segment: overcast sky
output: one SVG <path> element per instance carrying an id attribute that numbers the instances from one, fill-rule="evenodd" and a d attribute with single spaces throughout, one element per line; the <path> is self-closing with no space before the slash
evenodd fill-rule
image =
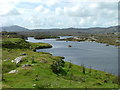
<path id="1" fill-rule="evenodd" d="M 114 26 L 118 24 L 118 0 L 107 0 L 109 1 L 103 0 L 62 0 L 0 0 L 0 25 L 3 26 L 17 25 L 29 28 L 29 29 L 38 28 L 62 28 L 73 27 L 77 28 L 92 27 L 105 27 Z"/>

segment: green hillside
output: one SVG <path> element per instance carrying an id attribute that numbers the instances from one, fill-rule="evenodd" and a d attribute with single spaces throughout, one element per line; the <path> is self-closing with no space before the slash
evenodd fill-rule
<path id="1" fill-rule="evenodd" d="M 85 66 L 83 65 L 81 66 L 75 65 L 71 63 L 63 61 L 64 57 L 56 56 L 51 55 L 53 54 L 42 52 L 34 52 L 35 49 L 42 48 L 48 48 L 53 47 L 49 44 L 43 43 L 30 43 L 25 41 L 25 40 L 18 38 L 4 38 L 3 40 L 2 47 L 3 45 L 2 52 L 2 65 L 3 63 L 2 72 L 3 76 L 2 81 L 3 85 L 1 86 L 4 88 L 118 88 L 118 84 L 117 77 L 102 71 L 95 70 L 90 68 L 85 68 Z M 16 59 L 17 57 L 21 57 L 22 55 L 23 57 L 19 63 L 17 64 L 14 62 L 10 62 Z M 12 70 L 16 71 L 14 73 L 10 73 L 11 69 Z"/>

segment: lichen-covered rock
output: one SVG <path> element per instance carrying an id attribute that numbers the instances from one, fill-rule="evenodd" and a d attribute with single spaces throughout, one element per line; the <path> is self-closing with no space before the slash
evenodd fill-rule
<path id="1" fill-rule="evenodd" d="M 25 56 L 22 56 L 18 57 L 15 59 L 11 61 L 17 64 L 19 64 L 22 60 L 23 57 L 27 57 Z"/>
<path id="2" fill-rule="evenodd" d="M 12 70 L 8 73 L 17 73 L 19 71 L 17 70 Z"/>
<path id="3" fill-rule="evenodd" d="M 21 55 L 28 55 L 25 53 L 21 53 Z"/>
<path id="4" fill-rule="evenodd" d="M 28 64 L 26 64 L 21 67 L 24 68 L 32 65 Z"/>
<path id="5" fill-rule="evenodd" d="M 47 63 L 47 60 L 42 60 L 39 62 L 43 63 Z"/>
<path id="6" fill-rule="evenodd" d="M 37 85 L 35 84 L 31 85 L 34 87 Z"/>

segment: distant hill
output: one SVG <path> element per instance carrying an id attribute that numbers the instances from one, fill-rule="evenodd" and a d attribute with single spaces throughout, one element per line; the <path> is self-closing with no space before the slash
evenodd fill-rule
<path id="1" fill-rule="evenodd" d="M 120 32 L 119 30 L 120 26 L 110 26 L 112 27 L 102 28 L 98 28 L 100 27 L 94 28 L 89 28 L 88 34 L 89 33 L 111 33 Z"/>
<path id="2" fill-rule="evenodd" d="M 107 27 L 105 28 L 101 27 L 87 28 L 69 28 L 57 29 L 59 28 L 55 29 L 34 29 L 31 31 L 38 32 L 51 32 L 49 31 L 56 32 L 57 31 L 58 32 L 62 32 L 60 31 L 65 32 L 69 32 L 67 31 L 72 32 L 79 32 L 92 33 L 109 33 L 120 32 L 118 29 L 119 27 L 120 29 L 120 26 L 110 26 L 112 27 Z"/>
<path id="3" fill-rule="evenodd" d="M 13 26 L 1 27 L 0 26 L 0 31 L 3 31 L 14 32 L 26 31 L 30 30 L 28 29 L 20 26 L 14 25 Z"/>
<path id="4" fill-rule="evenodd" d="M 30 32 L 28 31 L 33 32 L 47 32 L 51 33 L 52 32 L 57 32 L 55 33 L 60 32 L 64 32 L 62 33 L 67 32 L 69 31 L 70 32 L 78 32 L 93 33 L 109 33 L 120 32 L 118 29 L 118 27 L 120 28 L 120 26 L 115 26 L 108 27 L 104 28 L 99 27 L 89 28 L 65 28 L 61 29 L 57 28 L 49 29 L 34 29 L 30 30 L 26 28 L 20 26 L 14 25 L 13 26 L 3 27 L 0 28 L 0 31 L 17 32 L 19 32 L 23 31 L 28 32 L 26 31 Z"/>

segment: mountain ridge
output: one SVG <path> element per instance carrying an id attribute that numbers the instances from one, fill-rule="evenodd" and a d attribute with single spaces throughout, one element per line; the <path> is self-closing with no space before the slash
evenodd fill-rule
<path id="1" fill-rule="evenodd" d="M 6 31 L 10 32 L 23 31 L 28 31 L 30 29 L 27 29 L 27 28 L 16 25 L 14 25 L 10 26 L 0 27 L 0 31 Z"/>
<path id="2" fill-rule="evenodd" d="M 69 28 L 65 28 L 59 29 L 61 28 L 46 29 L 27 29 L 27 28 L 16 25 L 11 26 L 1 27 L 0 30 L 1 31 L 15 32 L 28 31 L 40 32 L 43 31 L 41 32 L 50 31 L 59 31 L 57 30 L 61 31 L 65 30 L 63 31 L 78 31 L 92 33 L 104 33 L 107 32 L 105 33 L 119 32 L 118 27 L 119 29 L 120 25 L 116 26 L 104 27 L 98 27 L 84 28 L 75 28 L 71 27 Z"/>

